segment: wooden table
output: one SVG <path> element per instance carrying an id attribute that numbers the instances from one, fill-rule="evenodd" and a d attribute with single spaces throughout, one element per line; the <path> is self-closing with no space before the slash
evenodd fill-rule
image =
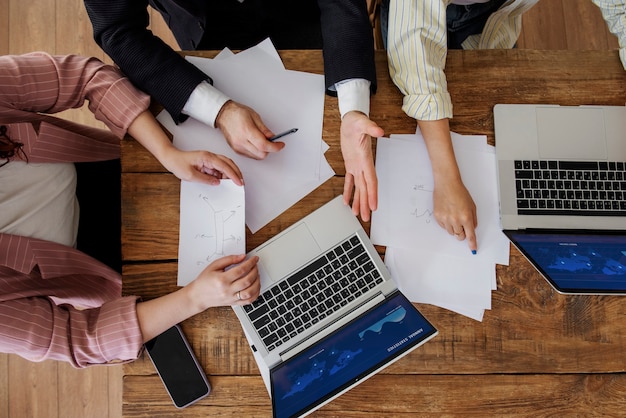
<path id="1" fill-rule="evenodd" d="M 496 266 L 498 290 L 493 292 L 492 307 L 481 323 L 437 307 L 419 304 L 418 308 L 439 330 L 439 335 L 398 362 L 317 411 L 313 416 L 419 416 L 428 415 L 557 415 L 572 414 L 623 415 L 626 410 L 626 298 L 606 296 L 564 296 L 555 292 L 515 249 L 511 250 L 510 266 Z M 450 127 L 460 134 L 485 134 L 494 145 L 493 106 L 497 103 L 547 103 L 567 105 L 624 105 L 626 100 L 626 74 L 615 51 L 550 51 L 504 50 L 500 51 L 449 51 L 446 72 L 456 114 Z M 213 386 L 212 394 L 198 404 L 179 412 L 173 407 L 147 355 L 124 367 L 123 416 L 271 416 L 270 400 L 240 325 L 230 307 L 211 309 L 184 322 L 183 327 Z M 179 180 L 167 172 L 139 145 L 129 138 L 122 146 L 122 220 L 124 294 L 139 294 L 146 300 L 176 290 L 179 213 Z M 323 137 L 331 146 L 326 155 L 337 175 L 255 234 L 247 234 L 247 248 L 253 248 L 342 192 L 344 168 L 339 147 L 339 119 L 336 99 L 326 97 Z M 385 51 L 377 51 L 378 92 L 371 101 L 371 117 L 389 134 L 414 133 L 416 123 L 401 112 L 401 96 L 389 78 Z M 280 53 L 286 68 L 322 74 L 323 70 L 320 51 L 285 51 Z M 193 53 L 211 58 L 214 53 Z"/>

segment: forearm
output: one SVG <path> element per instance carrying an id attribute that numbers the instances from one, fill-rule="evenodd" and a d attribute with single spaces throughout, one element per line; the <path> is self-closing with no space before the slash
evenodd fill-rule
<path id="1" fill-rule="evenodd" d="M 139 115 L 131 124 L 128 129 L 128 133 L 143 146 L 163 165 L 169 153 L 174 150 L 177 150 L 172 143 L 156 120 L 147 109 Z"/>
<path id="2" fill-rule="evenodd" d="M 177 291 L 153 300 L 137 304 L 137 315 L 144 341 L 148 341 L 172 326 L 185 320 L 213 306 L 227 306 L 235 304 L 249 304 L 257 298 L 260 288 L 260 283 L 256 266 L 259 257 L 253 257 L 244 261 L 245 253 L 240 255 L 226 256 L 214 261 L 192 282 Z M 229 265 L 233 267 L 226 270 Z"/>
<path id="3" fill-rule="evenodd" d="M 432 167 L 434 183 L 433 198 L 434 215 L 439 225 L 459 240 L 467 240 L 469 247 L 473 254 L 476 254 L 477 246 L 475 231 L 477 224 L 476 206 L 469 192 L 463 183 L 458 165 L 455 156 L 450 133 L 448 119 L 433 121 L 417 121 L 425 141 Z"/>
<path id="4" fill-rule="evenodd" d="M 446 182 L 461 182 L 461 175 L 456 160 L 452 143 L 448 118 L 434 121 L 417 121 L 426 145 L 431 163 L 435 187 L 439 184 Z"/>
<path id="5" fill-rule="evenodd" d="M 192 287 L 189 285 L 174 292 L 158 298 L 143 302 L 137 303 L 137 316 L 144 343 L 150 340 L 168 329 L 172 326 L 185 320 L 202 311 L 202 310 L 193 299 L 190 294 Z"/>

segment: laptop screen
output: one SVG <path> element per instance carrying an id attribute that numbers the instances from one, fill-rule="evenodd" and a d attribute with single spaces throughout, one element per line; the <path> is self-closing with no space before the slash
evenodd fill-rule
<path id="1" fill-rule="evenodd" d="M 521 231 L 504 231 L 518 249 L 525 255 L 553 286 L 557 290 L 564 293 L 584 293 L 595 294 L 626 293 L 626 235 L 622 232 L 604 232 L 600 234 L 584 233 Z"/>
<path id="2" fill-rule="evenodd" d="M 271 370 L 271 388 L 275 417 L 290 417 L 307 413 L 396 359 L 403 354 L 435 335 L 437 331 L 399 291 L 394 296 L 357 318 L 304 351 Z"/>

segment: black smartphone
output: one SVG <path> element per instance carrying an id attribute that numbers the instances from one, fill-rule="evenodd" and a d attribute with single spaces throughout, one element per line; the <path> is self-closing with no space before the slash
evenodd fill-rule
<path id="1" fill-rule="evenodd" d="M 206 375 L 193 352 L 182 330 L 179 325 L 175 325 L 145 344 L 146 350 L 175 406 L 179 408 L 184 408 L 205 397 L 210 393 L 211 388 Z"/>

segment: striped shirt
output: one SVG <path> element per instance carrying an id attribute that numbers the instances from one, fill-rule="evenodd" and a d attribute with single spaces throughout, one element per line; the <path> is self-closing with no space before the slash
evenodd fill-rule
<path id="1" fill-rule="evenodd" d="M 66 361 L 77 367 L 134 360 L 141 353 L 143 340 L 136 314 L 137 296 L 121 297 L 121 275 L 100 262 L 75 249 L 57 242 L 11 233 L 0 233 L 0 352 L 17 354 L 32 361 L 41 361 L 49 359 Z M 108 160 L 120 157 L 120 141 L 130 125 L 149 105 L 149 97 L 135 88 L 119 70 L 96 59 L 74 56 L 52 56 L 43 52 L 13 56 L 0 56 L 0 124 L 7 126 L 8 137 L 23 143 L 29 164 Z M 103 121 L 110 130 L 92 128 L 57 118 L 48 114 L 82 106 L 86 101 L 98 120 Z M 0 201 L 0 216 L 7 215 L 2 209 L 4 201 Z M 4 182 L 12 181 L 8 176 L 0 178 Z M 11 222 L 3 217 L 0 224 Z"/>
<path id="2" fill-rule="evenodd" d="M 390 75 L 404 96 L 402 109 L 406 114 L 418 120 L 438 120 L 452 117 L 453 113 L 452 105 L 444 72 L 447 50 L 446 9 L 451 0 L 391 0 L 389 12 L 388 37 L 387 49 Z M 521 30 L 521 16 L 539 0 L 508 0 L 488 18 L 482 33 L 468 37 L 462 45 L 464 49 L 479 49 L 512 48 L 515 44 Z M 626 0 L 592 0 L 601 10 L 611 32 L 618 37 L 620 46 L 620 57 L 626 69 Z"/>

